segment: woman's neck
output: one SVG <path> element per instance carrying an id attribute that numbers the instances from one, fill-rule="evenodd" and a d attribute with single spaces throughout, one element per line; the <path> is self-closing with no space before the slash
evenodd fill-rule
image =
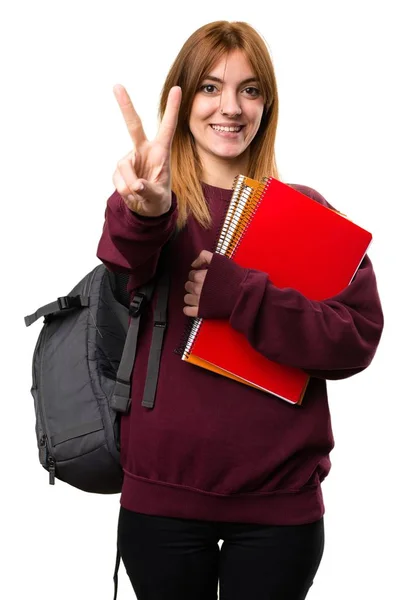
<path id="1" fill-rule="evenodd" d="M 203 182 L 216 187 L 227 189 L 231 189 L 236 176 L 240 174 L 247 174 L 248 159 L 245 153 L 235 159 L 228 160 L 213 156 L 206 156 L 201 160 L 202 166 L 202 178 Z"/>

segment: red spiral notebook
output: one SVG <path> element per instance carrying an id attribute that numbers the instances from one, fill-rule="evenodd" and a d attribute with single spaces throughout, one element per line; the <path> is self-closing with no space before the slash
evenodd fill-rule
<path id="1" fill-rule="evenodd" d="M 310 299 L 319 301 L 336 295 L 350 284 L 372 240 L 371 234 L 339 213 L 324 206 L 291 187 L 273 178 L 269 178 L 260 182 L 241 175 L 235 179 L 230 205 L 219 238 L 216 251 L 227 256 L 243 267 L 259 270 L 268 273 L 270 281 L 276 286 L 296 289 Z M 282 365 L 268 359 L 254 349 L 243 335 L 232 328 L 227 320 L 195 319 L 182 358 L 186 361 L 265 391 L 293 404 L 301 404 L 310 377 L 300 369 Z"/>

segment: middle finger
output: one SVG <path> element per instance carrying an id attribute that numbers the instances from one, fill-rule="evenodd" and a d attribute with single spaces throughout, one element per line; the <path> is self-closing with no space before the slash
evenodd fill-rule
<path id="1" fill-rule="evenodd" d="M 185 290 L 193 294 L 200 294 L 200 293 L 202 286 L 198 284 L 188 281 L 185 285 Z"/>

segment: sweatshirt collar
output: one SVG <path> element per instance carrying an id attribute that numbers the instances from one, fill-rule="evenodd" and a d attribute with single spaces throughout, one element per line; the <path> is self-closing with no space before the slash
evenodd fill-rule
<path id="1" fill-rule="evenodd" d="M 229 189 L 222 188 L 210 185 L 202 181 L 202 188 L 205 196 L 211 197 L 215 197 L 228 202 L 230 201 L 233 193 L 232 187 Z"/>

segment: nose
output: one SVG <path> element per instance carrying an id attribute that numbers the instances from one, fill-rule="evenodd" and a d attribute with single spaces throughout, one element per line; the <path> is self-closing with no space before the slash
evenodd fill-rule
<path id="1" fill-rule="evenodd" d="M 222 115 L 231 117 L 242 114 L 242 110 L 240 105 L 239 96 L 235 92 L 223 90 L 220 99 L 220 111 Z"/>

